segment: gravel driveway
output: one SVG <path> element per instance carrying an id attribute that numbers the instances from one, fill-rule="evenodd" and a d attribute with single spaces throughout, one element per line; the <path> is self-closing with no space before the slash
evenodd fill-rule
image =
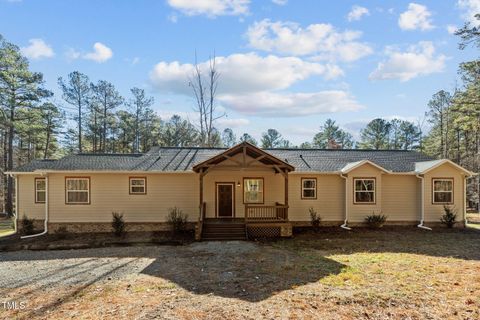
<path id="1" fill-rule="evenodd" d="M 169 257 L 185 257 L 206 254 L 215 254 L 221 261 L 227 255 L 243 254 L 249 252 L 256 252 L 259 248 L 255 244 L 247 242 L 232 241 L 230 242 L 204 242 L 194 243 L 188 246 L 158 246 L 136 247 L 122 247 L 70 250 L 46 251 L 21 251 L 0 253 L 0 293 L 5 294 L 8 289 L 19 288 L 23 286 L 29 286 L 35 289 L 69 285 L 87 285 L 94 282 L 125 278 L 130 276 L 139 274 L 156 260 L 162 260 L 166 262 Z"/>

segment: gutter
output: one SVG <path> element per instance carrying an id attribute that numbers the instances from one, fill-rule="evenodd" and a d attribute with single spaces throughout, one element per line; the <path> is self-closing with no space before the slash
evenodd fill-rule
<path id="1" fill-rule="evenodd" d="M 421 220 L 419 225 L 417 225 L 417 227 L 422 229 L 429 230 L 431 231 L 432 229 L 424 225 L 424 217 L 425 209 L 424 205 L 425 201 L 424 202 L 425 194 L 424 185 L 425 185 L 424 181 L 424 177 L 419 175 L 420 174 L 416 174 L 416 177 L 421 180 Z"/>
<path id="2" fill-rule="evenodd" d="M 40 233 L 31 235 L 22 236 L 21 239 L 33 238 L 34 237 L 42 236 L 48 233 L 48 228 L 49 208 L 48 204 L 49 198 L 49 189 L 48 176 L 46 173 L 45 178 L 45 212 L 44 227 L 44 231 Z"/>
<path id="3" fill-rule="evenodd" d="M 351 228 L 347 226 L 348 224 L 348 185 L 347 181 L 348 178 L 341 173 L 340 176 L 341 178 L 345 179 L 345 218 L 344 222 L 340 227 L 343 229 L 347 230 L 351 230 Z"/>

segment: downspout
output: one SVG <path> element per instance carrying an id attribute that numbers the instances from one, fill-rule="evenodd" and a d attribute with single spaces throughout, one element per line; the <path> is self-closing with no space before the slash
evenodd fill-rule
<path id="1" fill-rule="evenodd" d="M 44 235 L 48 233 L 48 227 L 49 209 L 48 205 L 49 199 L 49 190 L 48 175 L 45 175 L 45 212 L 44 227 L 44 231 L 40 233 L 31 235 L 22 236 L 21 239 L 23 239 L 35 237 Z"/>
<path id="2" fill-rule="evenodd" d="M 15 210 L 14 229 L 14 233 L 12 234 L 16 234 L 18 231 L 18 222 L 19 212 L 18 208 L 19 203 L 18 198 L 19 200 L 18 191 L 19 189 L 18 176 L 11 175 L 15 177 Z"/>
<path id="3" fill-rule="evenodd" d="M 416 174 L 416 177 L 421 180 L 421 220 L 419 225 L 416 226 L 419 228 L 421 228 L 427 230 L 433 230 L 430 228 L 425 226 L 424 223 L 424 206 L 425 200 L 424 202 L 425 194 L 424 181 L 424 177 L 419 175 L 420 174 Z"/>
<path id="4" fill-rule="evenodd" d="M 345 218 L 344 222 L 340 227 L 346 230 L 351 230 L 351 228 L 347 226 L 348 222 L 348 182 L 347 184 L 348 178 L 342 174 L 340 174 L 340 177 L 344 179 L 345 179 Z"/>

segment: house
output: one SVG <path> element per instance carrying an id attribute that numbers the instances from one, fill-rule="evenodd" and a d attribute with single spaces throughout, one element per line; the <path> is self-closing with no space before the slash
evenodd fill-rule
<path id="1" fill-rule="evenodd" d="M 313 208 L 321 217 L 323 225 L 349 227 L 362 224 L 366 215 L 381 214 L 388 216 L 388 224 L 431 226 L 438 225 L 446 204 L 456 208 L 460 222 L 464 223 L 466 179 L 473 173 L 448 160 L 435 160 L 421 153 L 413 151 L 380 150 L 260 149 L 248 143 L 242 143 L 230 148 L 156 147 L 144 154 L 80 154 L 67 156 L 58 160 L 37 160 L 9 172 L 16 180 L 18 217 L 26 216 L 48 226 L 48 232 L 54 232 L 63 226 L 73 232 L 92 232 L 109 231 L 113 212 L 123 213 L 130 231 L 149 231 L 166 229 L 169 208 L 177 207 L 188 214 L 191 225 L 196 227 L 197 238 L 203 236 L 209 238 L 219 234 L 244 237 L 246 232 L 252 235 L 291 236 L 292 226 L 305 226 L 310 224 L 309 208 Z"/>

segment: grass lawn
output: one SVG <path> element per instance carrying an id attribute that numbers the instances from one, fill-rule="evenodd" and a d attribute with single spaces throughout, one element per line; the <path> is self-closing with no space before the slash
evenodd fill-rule
<path id="1" fill-rule="evenodd" d="M 136 247 L 40 252 L 31 251 L 2 253 L 0 295 L 5 300 L 27 300 L 27 309 L 5 312 L 6 316 L 25 318 L 93 318 L 243 319 L 480 319 L 480 231 L 472 229 L 437 229 L 430 231 L 413 228 L 388 228 L 378 231 L 355 229 L 349 232 L 337 228 L 324 230 L 317 234 L 301 234 L 292 239 L 256 243 L 250 242 L 204 242 L 181 246 Z"/>
<path id="2" fill-rule="evenodd" d="M 467 227 L 476 229 L 480 230 L 480 214 L 478 213 L 468 213 L 466 217 L 467 219 Z"/>
<path id="3" fill-rule="evenodd" d="M 8 219 L 1 219 L 0 222 L 0 237 L 5 236 L 10 234 L 14 231 L 12 222 Z"/>

